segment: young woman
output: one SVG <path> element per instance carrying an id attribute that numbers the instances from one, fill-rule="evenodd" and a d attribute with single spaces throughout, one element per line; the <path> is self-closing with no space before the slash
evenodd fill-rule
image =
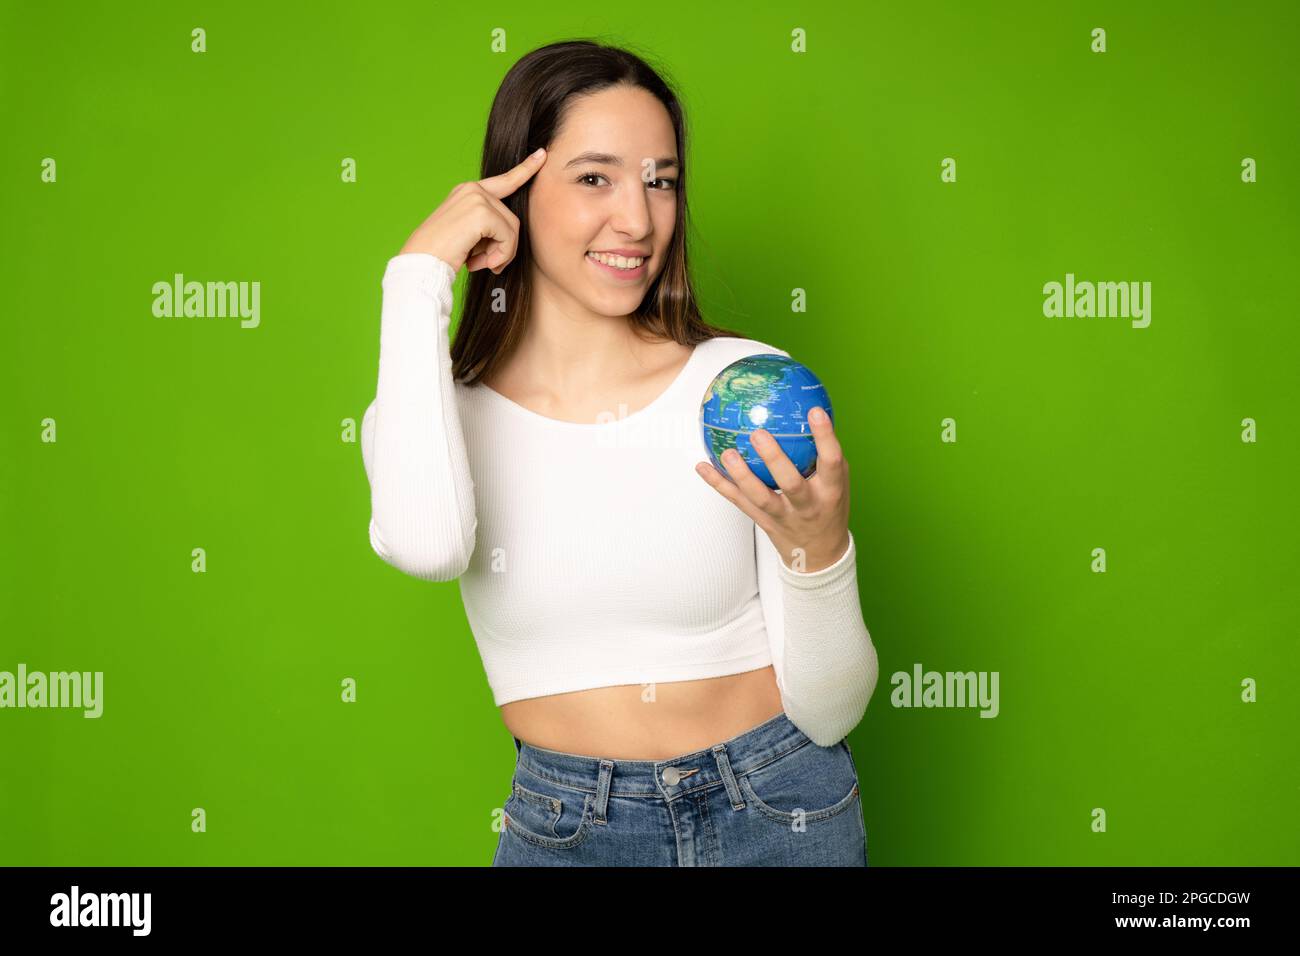
<path id="1" fill-rule="evenodd" d="M 714 376 L 741 357 L 787 352 L 703 322 L 686 267 L 687 135 L 678 98 L 642 58 L 622 49 L 577 40 L 538 48 L 505 76 L 489 116 L 480 180 L 458 184 L 388 263 L 384 277 L 377 395 L 362 419 L 363 457 L 372 495 L 370 542 L 381 559 L 430 582 L 457 579 L 492 692 L 517 748 L 517 764 L 493 865 L 866 865 L 866 837 L 857 773 L 845 736 L 861 719 L 877 680 L 877 657 L 859 607 L 845 459 L 828 420 L 810 415 L 819 455 L 816 474 L 804 480 L 772 439 L 757 431 L 753 443 L 782 489 L 774 493 L 739 460 L 723 475 L 709 465 L 699 428 L 700 404 Z M 455 342 L 449 345 L 453 279 L 463 265 L 470 274 Z"/>

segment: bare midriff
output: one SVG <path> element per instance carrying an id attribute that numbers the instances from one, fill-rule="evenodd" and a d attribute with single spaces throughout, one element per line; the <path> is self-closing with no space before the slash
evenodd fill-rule
<path id="1" fill-rule="evenodd" d="M 704 749 L 740 734 L 781 713 L 783 708 L 772 665 L 755 670 L 717 678 L 650 684 L 620 685 L 515 701 L 501 705 L 502 719 L 513 736 L 536 747 L 585 756 L 632 760 L 662 760 Z"/>

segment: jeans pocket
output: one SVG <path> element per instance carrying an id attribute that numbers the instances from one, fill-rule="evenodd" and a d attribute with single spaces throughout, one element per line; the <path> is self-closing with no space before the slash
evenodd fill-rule
<path id="1" fill-rule="evenodd" d="M 522 786 L 518 773 L 512 781 L 512 792 L 504 807 L 506 833 L 532 844 L 550 849 L 563 849 L 579 845 L 588 835 L 592 826 L 592 795 L 583 791 L 560 785 L 533 775 L 527 777 L 530 786 Z"/>
<path id="2" fill-rule="evenodd" d="M 810 825 L 836 816 L 844 811 L 860 805 L 858 780 L 851 756 L 844 746 L 822 747 L 808 740 L 767 763 L 738 777 L 738 783 L 746 799 L 762 815 L 787 827 L 800 824 Z"/>
<path id="3" fill-rule="evenodd" d="M 868 841 L 867 832 L 865 825 L 865 816 L 861 798 L 860 779 L 857 772 L 855 760 L 853 760 L 851 748 L 846 737 L 841 743 L 849 757 L 851 763 L 853 767 L 855 778 L 859 783 L 857 798 L 857 815 L 861 830 L 864 850 L 864 862 L 866 858 Z"/>

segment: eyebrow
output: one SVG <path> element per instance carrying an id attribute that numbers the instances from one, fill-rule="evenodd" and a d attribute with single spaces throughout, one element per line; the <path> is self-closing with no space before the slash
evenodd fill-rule
<path id="1" fill-rule="evenodd" d="M 565 164 L 565 168 L 585 163 L 591 163 L 623 167 L 624 163 L 622 157 L 607 153 L 588 151 L 575 157 Z M 678 167 L 678 163 L 675 157 L 665 157 L 654 161 L 657 169 Z"/>

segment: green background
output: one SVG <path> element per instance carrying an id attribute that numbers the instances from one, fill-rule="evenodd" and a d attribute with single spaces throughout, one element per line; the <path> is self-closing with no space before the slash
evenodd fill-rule
<path id="1" fill-rule="evenodd" d="M 8 864 L 489 864 L 516 754 L 493 704 L 455 583 L 426 584 L 386 566 L 368 547 L 369 494 L 358 445 L 340 439 L 374 396 L 383 266 L 456 181 L 476 178 L 486 114 L 501 77 L 524 52 L 557 39 L 592 36 L 652 51 L 681 87 L 691 127 L 692 256 L 706 317 L 787 349 L 827 382 L 850 463 L 862 606 L 881 659 L 880 686 L 851 742 L 861 777 L 872 864 L 1299 864 L 1297 454 L 1297 22 L 1293 4 L 965 4 L 712 4 L 596 15 L 519 4 L 328 4 L 276 13 L 259 4 L 150 3 L 81 11 L 4 2 L 0 19 L 3 349 L 0 669 L 105 671 L 105 716 L 89 721 L 76 710 L 0 710 L 0 862 Z M 1001 714 L 892 708 L 890 674 L 924 668 L 1000 672 Z M 261 281 L 261 322 L 153 317 L 151 285 L 179 272 L 195 280 Z M 1042 286 L 1070 272 L 1080 280 L 1152 282 L 1152 321 L 1044 318 Z M 339 702 L 343 677 L 359 681 L 358 703 Z M 190 572 L 193 547 L 207 549 L 208 573 Z M 207 809 L 207 833 L 191 833 L 191 808 Z M 340 182 L 342 158 L 357 159 L 358 182 Z M 957 159 L 958 182 L 940 182 L 942 158 Z M 57 419 L 57 444 L 39 441 L 44 417 Z M 1107 29 L 1107 53 L 1090 52 L 1092 28 Z M 193 27 L 207 29 L 207 53 L 190 52 Z M 1245 156 L 1258 161 L 1258 183 L 1240 181 Z M 1092 548 L 1107 549 L 1107 573 L 1091 572 Z M 793 288 L 807 290 L 808 312 L 790 312 Z M 1240 441 L 1244 417 L 1258 422 L 1258 443 Z M 790 52 L 793 28 L 807 30 L 807 53 Z M 57 159 L 57 184 L 39 178 L 45 156 Z M 1107 810 L 1107 833 L 1091 832 L 1092 808 Z M 1257 703 L 1239 699 L 1244 677 L 1258 681 Z M 959 441 L 940 442 L 940 423 L 951 416 Z M 491 52 L 494 28 L 506 30 L 507 53 Z"/>

